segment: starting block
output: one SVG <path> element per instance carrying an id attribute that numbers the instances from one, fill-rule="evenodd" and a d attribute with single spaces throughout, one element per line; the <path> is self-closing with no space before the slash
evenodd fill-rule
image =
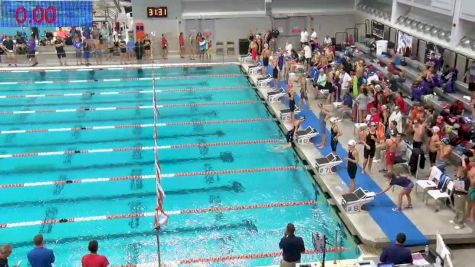
<path id="1" fill-rule="evenodd" d="M 374 192 L 369 192 L 361 188 L 356 189 L 353 193 L 345 194 L 342 197 L 342 203 L 341 203 L 347 213 L 357 213 L 362 211 L 362 206 L 374 200 L 375 194 Z"/>
<path id="2" fill-rule="evenodd" d="M 266 75 L 268 76 L 261 77 L 257 79 L 257 86 L 261 87 L 265 87 L 266 86 L 272 81 L 273 81 L 273 79 L 271 75 Z"/>
<path id="3" fill-rule="evenodd" d="M 249 67 L 248 72 L 249 74 L 254 75 L 258 74 L 262 71 L 263 67 L 261 64 L 257 64 L 259 65 L 256 65 Z"/>
<path id="4" fill-rule="evenodd" d="M 281 89 L 283 90 L 277 91 L 272 91 L 268 93 L 267 98 L 267 99 L 269 103 L 273 103 L 278 102 L 280 98 L 286 94 L 285 90 Z"/>
<path id="5" fill-rule="evenodd" d="M 298 145 L 299 144 L 306 144 L 310 143 L 311 138 L 312 138 L 318 135 L 318 133 L 315 129 L 310 126 L 309 126 L 303 130 L 299 131 L 297 131 L 296 136 Z"/>
<path id="6" fill-rule="evenodd" d="M 331 153 L 329 154 L 323 158 L 317 158 L 316 161 L 316 170 L 317 168 L 319 174 L 323 175 L 325 174 L 329 174 L 334 173 L 333 168 L 342 163 L 342 159 L 337 155 L 334 155 Z"/>
<path id="7" fill-rule="evenodd" d="M 246 55 L 240 56 L 240 60 L 242 63 L 246 63 L 252 61 L 252 55 L 248 54 Z"/>
<path id="8" fill-rule="evenodd" d="M 282 121 L 290 121 L 291 118 L 290 117 L 291 112 L 290 109 L 283 109 L 281 110 L 280 111 L 280 117 Z M 301 111 L 297 106 L 295 110 L 294 109 L 294 114 L 300 113 Z M 271 102 L 270 99 L 269 102 Z"/>

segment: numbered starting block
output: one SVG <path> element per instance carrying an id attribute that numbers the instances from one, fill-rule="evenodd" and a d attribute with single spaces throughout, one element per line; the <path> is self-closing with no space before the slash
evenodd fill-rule
<path id="1" fill-rule="evenodd" d="M 267 96 L 267 101 L 268 99 L 269 103 L 273 103 L 278 102 L 280 98 L 286 94 L 285 92 L 286 91 L 282 89 L 279 91 L 273 91 L 269 92 Z"/>
<path id="2" fill-rule="evenodd" d="M 249 74 L 254 75 L 255 75 L 262 71 L 263 67 L 261 64 L 257 64 L 259 65 L 254 65 L 249 67 L 248 72 Z"/>
<path id="3" fill-rule="evenodd" d="M 342 203 L 341 203 L 347 213 L 357 213 L 362 211 L 362 207 L 367 204 L 374 200 L 375 194 L 374 192 L 369 192 L 361 188 L 356 189 L 353 193 L 346 194 L 342 196 Z"/>
<path id="4" fill-rule="evenodd" d="M 315 129 L 310 126 L 309 126 L 303 130 L 299 131 L 297 131 L 296 136 L 298 145 L 299 144 L 306 144 L 310 143 L 311 138 L 312 138 L 318 135 L 318 133 Z"/>
<path id="5" fill-rule="evenodd" d="M 266 75 L 268 76 L 264 76 L 257 79 L 257 86 L 262 87 L 264 87 L 268 85 L 273 79 L 271 75 Z"/>
<path id="6" fill-rule="evenodd" d="M 331 153 L 329 154 L 323 158 L 317 158 L 316 161 L 316 168 L 318 171 L 318 173 L 323 175 L 326 174 L 330 174 L 334 172 L 334 168 L 338 165 L 342 163 L 342 159 L 337 155 L 334 155 Z"/>
<path id="7" fill-rule="evenodd" d="M 282 121 L 290 121 L 291 119 L 291 113 L 290 109 L 284 109 L 280 110 L 280 117 Z M 294 109 L 294 114 L 297 114 L 301 112 L 301 111 L 297 106 L 295 110 Z"/>

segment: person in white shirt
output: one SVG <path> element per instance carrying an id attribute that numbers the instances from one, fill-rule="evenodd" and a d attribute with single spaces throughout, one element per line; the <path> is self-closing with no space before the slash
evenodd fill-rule
<path id="1" fill-rule="evenodd" d="M 304 44 L 308 43 L 308 39 L 309 35 L 307 30 L 305 29 L 301 31 L 301 37 L 300 41 L 303 48 Z"/>
<path id="2" fill-rule="evenodd" d="M 312 41 L 316 42 L 317 38 L 317 34 L 315 30 L 313 28 L 311 29 L 312 31 L 311 36 L 310 36 Z"/>
<path id="3" fill-rule="evenodd" d="M 394 109 L 389 118 L 389 122 L 394 121 L 396 121 L 397 125 L 397 131 L 400 133 L 404 132 L 403 131 L 402 114 L 399 108 L 400 107 L 396 105 L 394 108 Z"/>
<path id="4" fill-rule="evenodd" d="M 324 40 L 324 45 L 327 46 L 331 46 L 332 44 L 332 40 L 329 35 L 326 35 L 326 36 Z"/>
<path id="5" fill-rule="evenodd" d="M 367 83 L 368 85 L 373 83 L 374 82 L 379 82 L 379 78 L 378 73 L 374 73 L 373 75 L 367 78 Z"/>
<path id="6" fill-rule="evenodd" d="M 286 52 L 286 56 L 291 56 L 291 52 L 293 48 L 293 46 L 290 42 L 290 41 L 287 40 L 285 48 Z"/>
<path id="7" fill-rule="evenodd" d="M 349 91 L 352 85 L 352 79 L 348 72 L 344 70 L 343 69 L 340 76 L 341 82 L 342 80 L 341 86 L 342 90 L 342 94 L 344 94 Z"/>
<path id="8" fill-rule="evenodd" d="M 312 51 L 310 47 L 307 42 L 307 44 L 305 44 L 303 48 L 304 52 L 305 59 L 307 66 L 310 66 L 312 55 Z"/>

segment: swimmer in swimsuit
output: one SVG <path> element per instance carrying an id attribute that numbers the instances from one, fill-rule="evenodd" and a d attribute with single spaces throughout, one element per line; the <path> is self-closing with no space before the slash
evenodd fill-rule
<path id="1" fill-rule="evenodd" d="M 287 144 L 284 145 L 279 148 L 281 149 L 286 149 L 292 147 L 295 136 L 296 135 L 298 130 L 304 121 L 305 120 L 305 116 L 303 116 L 296 120 L 293 122 L 293 128 L 287 132 L 286 137 Z"/>

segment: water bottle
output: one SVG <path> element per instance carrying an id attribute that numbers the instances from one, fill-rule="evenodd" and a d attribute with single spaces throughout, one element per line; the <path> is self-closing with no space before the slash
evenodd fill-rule
<path id="1" fill-rule="evenodd" d="M 425 247 L 425 256 L 429 256 L 429 247 L 427 244 Z"/>

